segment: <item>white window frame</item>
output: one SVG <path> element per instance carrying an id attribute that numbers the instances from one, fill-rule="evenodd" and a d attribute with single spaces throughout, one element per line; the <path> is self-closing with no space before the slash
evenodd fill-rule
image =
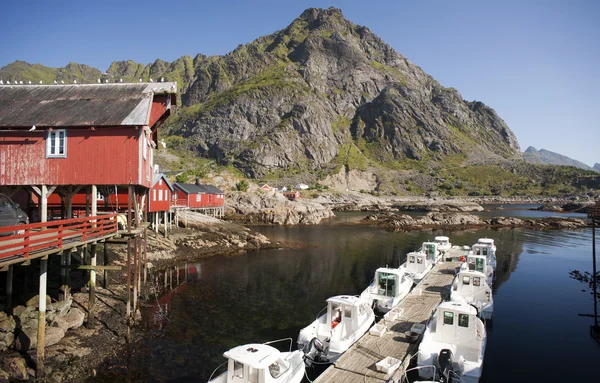
<path id="1" fill-rule="evenodd" d="M 143 132 L 143 159 L 146 160 L 147 158 L 147 154 L 148 146 L 146 134 L 147 133 Z"/>
<path id="2" fill-rule="evenodd" d="M 47 131 L 46 140 L 46 158 L 67 158 L 67 129 L 54 129 Z M 57 153 L 60 146 L 60 137 L 61 133 L 63 136 L 63 153 Z"/>
<path id="3" fill-rule="evenodd" d="M 154 189 L 153 192 L 153 201 L 156 201 L 156 189 Z"/>
<path id="4" fill-rule="evenodd" d="M 201 195 L 202 194 L 198 193 L 196 195 L 196 202 L 200 202 L 201 200 Z"/>
<path id="5" fill-rule="evenodd" d="M 158 201 L 162 201 L 163 199 L 163 190 L 159 190 L 158 193 Z"/>

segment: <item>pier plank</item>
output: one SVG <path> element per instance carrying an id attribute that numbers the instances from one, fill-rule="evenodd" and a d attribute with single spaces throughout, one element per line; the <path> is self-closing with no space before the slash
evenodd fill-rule
<path id="1" fill-rule="evenodd" d="M 393 381 L 398 381 L 403 372 L 402 367 L 391 376 L 376 370 L 375 364 L 385 357 L 390 356 L 403 361 L 407 365 L 412 351 L 416 349 L 416 344 L 412 344 L 407 341 L 404 333 L 411 329 L 412 325 L 416 323 L 426 324 L 433 311 L 450 291 L 450 286 L 454 278 L 456 269 L 461 264 L 458 262 L 442 262 L 437 264 L 419 284 L 415 286 L 406 298 L 392 310 L 402 314 L 393 322 L 383 318 L 377 323 L 385 323 L 387 331 L 381 336 L 375 336 L 367 333 L 357 342 L 333 365 L 326 370 L 316 379 L 314 383 L 331 383 L 335 382 L 360 383 L 373 383 L 388 382 L 391 377 Z M 466 250 L 455 247 L 450 250 L 450 256 L 454 259 L 467 254 Z"/>

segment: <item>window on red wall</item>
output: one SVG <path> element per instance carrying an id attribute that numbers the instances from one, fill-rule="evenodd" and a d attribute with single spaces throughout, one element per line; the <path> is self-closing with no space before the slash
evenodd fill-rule
<path id="1" fill-rule="evenodd" d="M 202 194 L 198 193 L 196 195 L 196 202 L 200 202 L 201 200 L 201 195 Z"/>
<path id="2" fill-rule="evenodd" d="M 53 130 L 48 130 L 47 133 L 46 143 L 47 145 L 47 158 L 66 158 L 66 129 L 55 129 Z"/>
<path id="3" fill-rule="evenodd" d="M 153 201 L 156 201 L 156 189 L 154 189 L 153 192 Z"/>

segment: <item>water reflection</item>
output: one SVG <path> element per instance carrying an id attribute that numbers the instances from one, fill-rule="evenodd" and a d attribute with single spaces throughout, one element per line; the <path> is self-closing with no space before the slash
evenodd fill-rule
<path id="1" fill-rule="evenodd" d="M 295 340 L 300 329 L 313 321 L 328 297 L 339 294 L 359 294 L 370 282 L 376 268 L 386 265 L 397 267 L 404 260 L 405 255 L 436 235 L 448 235 L 454 244 L 472 244 L 482 237 L 492 238 L 496 241 L 498 266 L 494 290 L 496 306 L 493 331 L 489 335 L 484 374 L 487 382 L 520 381 L 514 374 L 531 368 L 532 361 L 545 365 L 547 352 L 563 356 L 561 339 L 556 339 L 555 325 L 564 326 L 578 317 L 574 307 L 580 290 L 568 284 L 569 278 L 563 278 L 589 239 L 588 231 L 558 231 L 546 232 L 516 229 L 490 230 L 473 230 L 449 233 L 428 231 L 403 233 L 391 233 L 378 228 L 352 224 L 365 215 L 356 213 L 344 213 L 324 225 L 308 227 L 260 227 L 255 229 L 276 240 L 300 241 L 315 245 L 306 249 L 254 251 L 239 256 L 206 258 L 194 266 L 194 272 L 182 265 L 175 274 L 180 276 L 181 283 L 170 285 L 174 292 L 162 294 L 144 312 L 144 322 L 151 331 L 136 348 L 129 371 L 144 381 L 206 381 L 213 369 L 223 361 L 222 352 L 239 344 L 291 337 Z M 100 373 L 99 381 L 124 379 L 107 366 Z M 517 345 L 522 352 L 526 367 L 515 362 L 512 356 Z M 159 273 L 155 282 L 159 286 L 165 286 L 165 277 Z M 552 336 L 554 344 L 544 341 L 548 336 Z M 576 344 L 568 343 L 572 350 L 581 345 Z M 167 315 L 163 318 L 158 311 L 162 309 Z M 588 354 L 599 358 L 600 352 Z M 173 279 L 167 275 L 167 285 Z"/>

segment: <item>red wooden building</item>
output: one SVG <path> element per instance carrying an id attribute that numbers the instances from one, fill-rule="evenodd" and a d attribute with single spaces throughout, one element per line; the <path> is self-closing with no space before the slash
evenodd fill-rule
<path id="1" fill-rule="evenodd" d="M 151 189 L 149 190 L 148 203 L 148 207 L 147 211 L 150 213 L 165 212 L 169 212 L 171 205 L 172 193 L 174 190 L 173 186 L 167 179 L 163 173 L 155 175 Z"/>
<path id="2" fill-rule="evenodd" d="M 120 84 L 28 85 L 0 86 L 0 183 L 2 191 L 10 195 L 23 188 L 38 195 L 42 206 L 54 191 L 60 196 L 69 213 L 72 205 L 72 197 L 81 192 L 91 195 L 93 206 L 97 203 L 98 188 L 105 187 L 121 189 L 133 186 L 136 196 L 142 196 L 152 184 L 153 153 L 158 139 L 158 128 L 171 113 L 171 108 L 175 103 L 176 83 L 151 83 Z M 140 204 L 142 197 L 136 197 L 136 203 Z"/>
<path id="3" fill-rule="evenodd" d="M 176 209 L 179 208 L 185 208 L 211 214 L 215 216 L 223 216 L 225 203 L 224 192 L 212 185 L 202 185 L 198 183 L 194 184 L 175 183 L 172 198 L 172 207 Z"/>

